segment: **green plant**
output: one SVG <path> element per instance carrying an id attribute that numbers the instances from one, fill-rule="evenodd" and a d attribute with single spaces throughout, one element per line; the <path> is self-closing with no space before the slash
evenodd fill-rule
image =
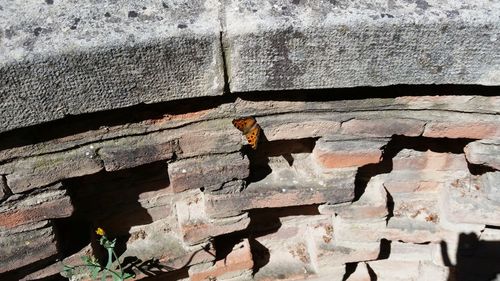
<path id="1" fill-rule="evenodd" d="M 111 241 L 107 237 L 104 230 L 102 228 L 98 228 L 96 232 L 100 237 L 99 241 L 100 245 L 104 247 L 107 251 L 107 261 L 105 266 L 102 266 L 94 256 L 82 256 L 83 265 L 79 265 L 73 266 L 64 265 L 64 267 L 62 275 L 70 279 L 75 279 L 74 277 L 78 274 L 83 272 L 78 271 L 78 269 L 86 269 L 90 273 L 90 277 L 96 281 L 100 275 L 102 281 L 106 280 L 106 279 L 111 276 L 113 281 L 122 281 L 131 278 L 135 277 L 134 275 L 123 271 L 118 258 L 114 250 L 116 243 L 116 238 Z M 118 269 L 113 268 L 113 258 L 117 261 Z"/>

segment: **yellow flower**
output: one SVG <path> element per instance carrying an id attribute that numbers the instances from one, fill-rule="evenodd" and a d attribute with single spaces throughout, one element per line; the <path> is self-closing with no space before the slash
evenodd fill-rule
<path id="1" fill-rule="evenodd" d="M 101 236 L 104 236 L 105 235 L 105 231 L 101 228 L 99 228 L 101 227 L 97 228 L 96 233 L 97 234 Z"/>

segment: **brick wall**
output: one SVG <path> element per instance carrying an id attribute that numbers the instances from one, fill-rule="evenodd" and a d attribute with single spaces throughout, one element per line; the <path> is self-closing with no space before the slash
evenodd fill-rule
<path id="1" fill-rule="evenodd" d="M 484 95 L 493 88 L 429 86 L 424 94 L 410 87 L 362 88 L 355 100 L 348 90 L 294 92 L 283 98 L 280 92 L 187 100 L 183 104 L 168 102 L 77 116 L 2 133 L 0 145 L 0 275 L 3 280 L 47 280 L 56 279 L 64 264 L 79 264 L 81 255 L 100 255 L 94 231 L 97 226 L 104 228 L 110 237 L 117 237 L 121 258 L 136 266 L 137 280 L 376 280 L 471 280 L 489 280 L 500 273 L 500 201 L 499 192 L 500 172 L 500 97 Z M 257 150 L 252 150 L 230 121 L 241 116 L 254 116 L 263 130 Z"/>

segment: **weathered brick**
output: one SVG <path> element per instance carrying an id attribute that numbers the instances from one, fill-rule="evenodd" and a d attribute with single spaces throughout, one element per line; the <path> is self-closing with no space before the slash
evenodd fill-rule
<path id="1" fill-rule="evenodd" d="M 62 185 L 58 183 L 57 185 L 47 188 L 42 191 L 29 194 L 15 195 L 10 196 L 7 200 L 0 205 L 0 229 L 5 228 L 9 228 L 25 224 L 56 218 L 69 217 L 73 211 L 71 200 L 66 190 L 60 189 Z"/>
<path id="2" fill-rule="evenodd" d="M 5 230 L 0 230 L 0 260 L 0 273 L 7 272 L 45 259 L 54 258 L 58 253 L 54 230 L 51 224 L 47 220 L 35 223 L 16 227 Z"/>
<path id="3" fill-rule="evenodd" d="M 243 179 L 249 176 L 249 161 L 247 157 L 243 156 L 239 153 L 233 153 L 225 155 L 213 155 L 176 161 L 168 166 L 168 173 L 170 178 L 170 182 L 174 192 L 181 192 L 190 189 L 196 189 L 204 187 L 211 187 L 208 189 L 218 189 L 225 183 L 235 179 Z"/>
<path id="4" fill-rule="evenodd" d="M 461 122 L 432 122 L 427 124 L 423 133 L 423 136 L 427 137 L 442 138 L 460 138 L 481 139 L 496 138 L 500 136 L 500 122 L 484 121 L 463 121 Z"/>
<path id="5" fill-rule="evenodd" d="M 205 268 L 198 266 L 191 267 L 189 271 L 190 279 L 191 281 L 214 280 L 212 279 L 221 280 L 225 280 L 244 275 L 250 277 L 254 265 L 249 240 L 245 238 L 242 242 L 235 245 L 230 253 L 223 259 L 216 261 L 213 265 Z"/>
<path id="6" fill-rule="evenodd" d="M 451 222 L 460 223 L 483 224 L 496 226 L 500 226 L 500 204 L 487 198 L 485 191 L 490 188 L 485 188 L 483 180 L 487 180 L 484 182 L 490 182 L 486 179 L 490 176 L 486 174 L 480 177 L 470 177 L 457 180 L 443 188 L 440 200 L 442 200 L 442 211 Z M 495 185 L 499 185 L 496 181 Z"/>
<path id="7" fill-rule="evenodd" d="M 341 133 L 348 135 L 361 135 L 375 137 L 389 137 L 393 135 L 418 136 L 421 135 L 424 130 L 425 121 L 423 121 L 412 119 L 393 118 L 391 119 L 377 119 L 367 120 L 355 119 L 344 122 L 341 126 Z"/>
<path id="8" fill-rule="evenodd" d="M 423 170 L 400 170 L 398 171 L 393 171 L 387 175 L 384 181 L 384 186 L 389 193 L 422 192 L 437 192 L 442 188 L 443 184 L 447 184 L 455 179 L 464 177 L 469 173 L 468 170 L 445 171 Z"/>
<path id="9" fill-rule="evenodd" d="M 209 219 L 204 211 L 204 201 L 200 194 L 192 194 L 187 198 L 176 202 L 177 217 L 184 241 L 189 244 L 192 245 L 207 241 L 211 237 L 215 237 L 219 235 L 233 232 L 244 229 L 247 227 L 250 222 L 247 214 L 243 214 L 235 217 L 220 219 Z"/>
<path id="10" fill-rule="evenodd" d="M 134 256 L 143 261 L 154 259 L 158 260 L 159 265 L 166 271 L 170 271 L 184 267 L 187 265 L 192 265 L 210 262 L 215 260 L 215 253 L 212 244 L 204 243 L 193 246 L 186 246 L 182 240 L 178 238 L 179 231 L 176 223 L 173 218 L 168 218 L 156 221 L 147 225 L 135 226 L 130 229 L 130 234 L 131 238 L 127 241 L 127 247 L 122 256 Z"/>
<path id="11" fill-rule="evenodd" d="M 500 172 L 490 172 L 482 175 L 479 179 L 480 184 L 486 194 L 486 198 L 494 202 L 499 205 L 500 205 Z"/>
<path id="12" fill-rule="evenodd" d="M 8 185 L 13 193 L 21 193 L 39 187 L 51 184 L 61 180 L 96 173 L 103 169 L 102 163 L 97 157 L 92 149 L 88 148 L 81 148 L 74 150 L 22 159 L 9 164 L 5 167 L 0 167 L 0 169 L 7 168 L 9 171 L 6 176 Z"/>
<path id="13" fill-rule="evenodd" d="M 279 219 L 281 226 L 276 232 L 256 238 L 255 245 L 267 252 L 269 261 L 254 275 L 255 280 L 299 280 L 312 277 L 316 275 L 316 252 L 311 229 L 319 229 L 315 233 L 321 236 L 324 232 L 331 236 L 330 230 L 323 230 L 328 226 L 329 216 L 321 215 L 317 216 L 292 216 Z M 329 235 L 327 239 L 332 239 Z M 256 261 L 262 262 L 258 258 Z"/>
<path id="14" fill-rule="evenodd" d="M 447 280 L 448 272 L 447 268 L 430 263 L 432 262 L 408 261 L 402 261 L 391 259 L 384 259 L 386 260 L 371 261 L 367 263 L 376 275 L 378 280 L 392 280 L 397 281 L 410 280 L 423 281 L 430 280 L 443 281 Z"/>
<path id="15" fill-rule="evenodd" d="M 258 122 L 265 131 L 266 138 L 270 141 L 279 140 L 285 140 L 320 137 L 336 133 L 340 127 L 340 122 L 331 120 L 331 116 L 325 116 L 318 113 L 313 115 L 301 114 L 285 114 L 277 116 L 265 116 L 258 118 Z"/>
<path id="16" fill-rule="evenodd" d="M 351 203 L 347 203 L 327 205 L 321 205 L 319 208 L 320 213 L 325 214 L 336 214 L 344 219 L 354 219 L 358 220 L 363 219 L 382 218 L 386 217 L 388 213 L 387 206 L 387 193 L 384 188 L 383 183 L 385 177 L 378 175 L 380 176 L 372 177 L 368 183 L 364 193 L 358 201 Z"/>
<path id="17" fill-rule="evenodd" d="M 442 153 L 438 153 L 428 150 L 424 152 L 417 151 L 409 149 L 403 149 L 392 159 L 393 165 L 393 171 L 402 170 L 424 170 L 441 171 L 460 170 L 464 171 L 468 169 L 466 160 L 463 154 Z"/>
<path id="18" fill-rule="evenodd" d="M 320 185 L 313 182 L 309 182 L 299 183 L 289 182 L 290 178 L 286 181 L 280 180 L 277 174 L 272 178 L 250 184 L 244 190 L 239 193 L 217 194 L 204 194 L 206 213 L 211 217 L 227 217 L 236 215 L 248 210 L 262 208 L 268 208 L 292 206 L 316 204 L 327 203 L 327 202 L 334 203 L 346 202 L 352 200 L 354 196 L 354 178 L 347 175 L 354 175 L 350 172 L 341 174 L 340 176 L 330 175 L 332 177 L 323 179 L 327 184 Z"/>
<path id="19" fill-rule="evenodd" d="M 228 153 L 239 151 L 244 143 L 242 134 L 235 128 L 233 126 L 230 119 L 214 120 L 212 123 L 206 122 L 198 128 L 193 128 L 184 132 L 179 138 L 179 145 L 182 151 L 181 159 L 200 155 Z"/>
<path id="20" fill-rule="evenodd" d="M 154 133 L 144 136 L 124 138 L 106 142 L 98 150 L 99 155 L 103 162 L 106 171 L 112 171 L 130 168 L 153 162 L 172 159 L 176 153 L 180 153 L 180 149 L 178 144 L 178 140 L 170 138 L 160 133 Z"/>
<path id="21" fill-rule="evenodd" d="M 390 140 L 386 139 L 378 139 L 368 138 L 366 139 L 321 139 L 317 142 L 313 151 L 313 155 L 316 161 L 324 168 L 336 168 L 357 167 L 372 163 L 377 163 L 381 160 L 382 152 L 381 148 Z"/>
<path id="22" fill-rule="evenodd" d="M 480 140 L 468 144 L 464 149 L 465 155 L 469 162 L 475 164 L 484 165 L 500 170 L 500 140 Z"/>

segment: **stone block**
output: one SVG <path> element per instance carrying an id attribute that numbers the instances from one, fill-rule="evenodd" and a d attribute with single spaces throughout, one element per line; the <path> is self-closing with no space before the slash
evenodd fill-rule
<path id="1" fill-rule="evenodd" d="M 43 1 L 13 2 L 3 5 L 4 13 L 0 22 L 0 26 L 5 27 L 0 56 L 0 95 L 9 100 L 0 107 L 0 132 L 62 118 L 66 116 L 126 107 L 143 103 L 147 104 L 206 96 L 222 95 L 224 84 L 220 37 L 219 2 L 212 0 L 200 0 L 195 2 L 180 2 L 176 1 L 133 3 L 125 8 L 111 2 L 64 4 L 53 5 Z M 30 19 L 23 25 L 21 19 Z"/>
<path id="2" fill-rule="evenodd" d="M 322 167 L 327 169 L 338 168 L 357 167 L 372 163 L 377 163 L 381 160 L 382 152 L 381 148 L 390 140 L 386 139 L 374 139 L 366 138 L 364 139 L 341 139 L 337 140 L 327 139 L 321 139 L 317 141 L 313 151 L 313 156 L 316 162 Z"/>
<path id="3" fill-rule="evenodd" d="M 443 188 L 443 186 L 450 183 L 455 180 L 463 177 L 469 174 L 468 170 L 445 171 L 423 170 L 401 170 L 397 171 L 393 171 L 387 175 L 384 182 L 384 186 L 390 194 L 399 193 L 412 193 L 416 192 L 421 193 L 436 193 Z"/>
<path id="4" fill-rule="evenodd" d="M 162 140 L 160 135 L 155 133 L 145 136 L 124 138 L 107 142 L 99 145 L 99 157 L 103 162 L 106 171 L 112 171 L 130 168 L 162 160 L 170 160 L 177 154 L 181 152 L 177 140 Z"/>
<path id="5" fill-rule="evenodd" d="M 8 171 L 6 176 L 8 185 L 13 193 L 18 193 L 25 192 L 32 189 L 52 184 L 60 180 L 92 174 L 96 173 L 102 170 L 103 166 L 100 160 L 91 152 L 86 148 L 81 148 L 57 153 L 26 158 L 9 163 L 4 166 L 0 167 L 0 171 L 5 168 Z"/>
<path id="6" fill-rule="evenodd" d="M 16 227 L 5 230 L 0 230 L 0 261 L 0 273 L 4 273 L 13 270 L 35 263 L 41 260 L 46 260 L 51 258 L 55 258 L 58 253 L 53 226 L 47 221 L 43 221 Z"/>
<path id="7" fill-rule="evenodd" d="M 420 120 L 410 119 L 392 119 L 371 119 L 367 120 L 357 119 L 352 119 L 341 124 L 341 133 L 347 135 L 378 137 L 390 137 L 394 135 L 415 136 L 420 136 L 424 129 L 425 122 Z"/>
<path id="8" fill-rule="evenodd" d="M 60 189 L 62 185 L 58 183 L 56 186 L 50 187 L 40 191 L 21 195 L 17 194 L 10 197 L 0 205 L 0 229 L 6 229 L 29 223 L 33 223 L 50 219 L 68 217 L 72 214 L 74 209 L 67 191 Z"/>
<path id="9" fill-rule="evenodd" d="M 212 266 L 204 266 L 200 265 L 189 268 L 190 281 L 217 280 L 231 280 L 242 275 L 251 279 L 252 271 L 254 263 L 250 246 L 248 239 L 244 239 L 243 241 L 235 245 L 229 254 L 223 259 L 216 261 Z"/>
<path id="10" fill-rule="evenodd" d="M 232 0 L 224 6 L 225 21 L 224 43 L 231 92 L 293 89 L 336 88 L 363 86 L 379 86 L 399 84 L 471 84 L 498 85 L 498 66 L 500 62 L 496 52 L 498 27 L 490 18 L 498 15 L 499 5 L 483 2 L 467 3 L 461 0 L 455 0 L 446 4 L 431 1 L 408 3 L 402 0 L 369 2 L 312 2 L 302 1 L 282 2 L 267 0 L 252 1 Z"/>
<path id="11" fill-rule="evenodd" d="M 237 153 L 222 155 L 212 155 L 175 161 L 168 166 L 168 173 L 170 178 L 170 182 L 174 192 L 180 192 L 191 189 L 208 188 L 212 190 L 220 189 L 224 183 L 237 179 L 243 179 L 249 177 L 249 161 L 247 157 Z"/>
<path id="12" fill-rule="evenodd" d="M 481 140 L 469 143 L 464 149 L 465 155 L 467 159 L 470 163 L 481 165 L 485 165 L 491 167 L 495 169 L 500 170 L 500 140 Z"/>

